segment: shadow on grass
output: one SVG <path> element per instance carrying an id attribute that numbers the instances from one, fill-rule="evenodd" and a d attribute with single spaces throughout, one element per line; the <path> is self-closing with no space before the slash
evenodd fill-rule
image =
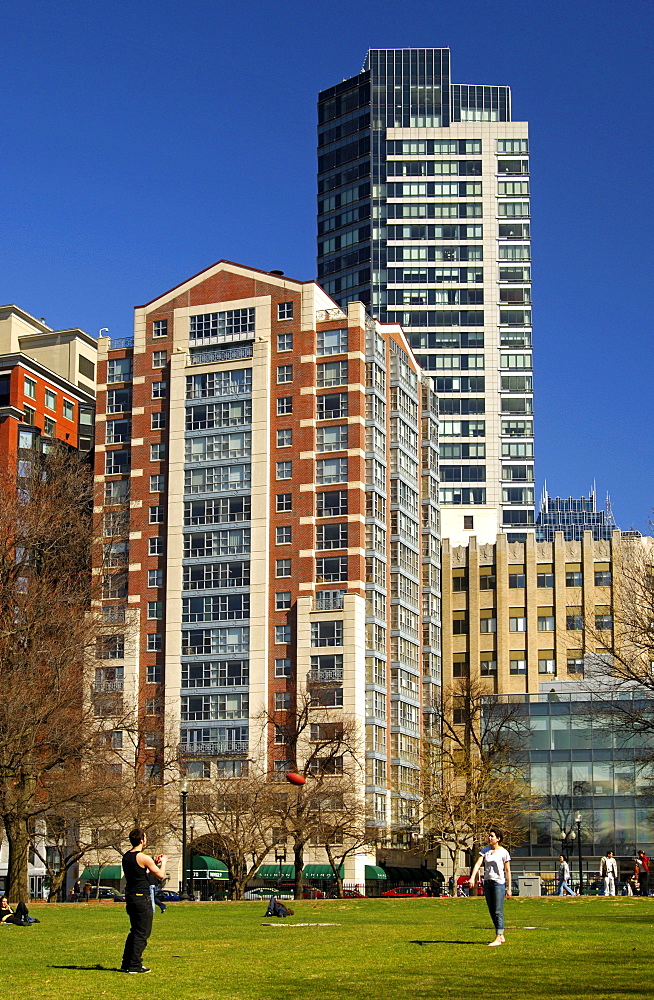
<path id="1" fill-rule="evenodd" d="M 441 939 L 437 940 L 412 940 L 408 942 L 421 946 L 426 945 L 443 944 L 452 945 L 450 944 L 469 945 L 481 945 L 485 942 L 453 939 Z"/>
<path id="2" fill-rule="evenodd" d="M 50 968 L 55 969 L 69 970 L 90 971 L 119 972 L 123 971 L 117 967 L 106 967 L 100 964 L 88 965 L 74 965 L 51 965 Z"/>

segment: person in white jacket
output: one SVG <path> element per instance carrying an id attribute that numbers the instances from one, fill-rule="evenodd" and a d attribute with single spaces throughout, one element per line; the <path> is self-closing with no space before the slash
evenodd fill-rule
<path id="1" fill-rule="evenodd" d="M 600 875 L 604 880 L 604 895 L 609 896 L 616 896 L 615 883 L 618 879 L 619 873 L 617 861 L 612 850 L 610 850 L 601 858 L 600 867 Z"/>

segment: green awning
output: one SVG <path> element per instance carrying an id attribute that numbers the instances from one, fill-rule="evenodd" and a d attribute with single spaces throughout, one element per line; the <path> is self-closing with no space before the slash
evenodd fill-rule
<path id="1" fill-rule="evenodd" d="M 81 876 L 82 879 L 91 880 L 97 882 L 99 872 L 100 879 L 119 880 L 122 878 L 123 874 L 121 865 L 114 865 L 101 866 L 93 865 L 86 867 Z"/>
<path id="2" fill-rule="evenodd" d="M 303 868 L 303 877 L 311 879 L 334 879 L 335 875 L 331 865 L 327 864 L 305 864 Z M 339 873 L 342 878 L 343 875 L 342 865 Z"/>
<path id="3" fill-rule="evenodd" d="M 387 880 L 387 874 L 381 867 L 365 865 L 365 881 Z"/>
<path id="4" fill-rule="evenodd" d="M 255 877 L 265 879 L 276 879 L 279 875 L 279 864 L 263 864 L 258 869 Z M 294 880 L 295 874 L 295 869 L 293 864 L 282 864 L 281 869 L 282 878 Z"/>
<path id="5" fill-rule="evenodd" d="M 194 877 L 203 877 L 212 878 L 217 880 L 229 878 L 227 866 L 221 861 L 211 857 L 197 854 L 193 854 L 188 857 L 187 869 L 192 868 Z"/>

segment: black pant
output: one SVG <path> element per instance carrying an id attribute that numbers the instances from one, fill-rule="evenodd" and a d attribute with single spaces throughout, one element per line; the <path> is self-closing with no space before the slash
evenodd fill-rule
<path id="1" fill-rule="evenodd" d="M 5 923 L 10 923 L 18 925 L 24 925 L 27 923 L 28 913 L 28 908 L 24 902 L 20 901 L 17 905 L 14 914 L 3 921 Z"/>
<path id="2" fill-rule="evenodd" d="M 649 872 L 641 871 L 639 878 L 639 892 L 641 896 L 647 896 L 648 894 Z"/>
<path id="3" fill-rule="evenodd" d="M 152 929 L 153 915 L 149 891 L 143 894 L 130 894 L 126 896 L 126 910 L 130 920 L 131 928 L 126 940 L 121 967 L 125 971 L 136 971 L 142 967 L 142 956 L 145 949 Z"/>

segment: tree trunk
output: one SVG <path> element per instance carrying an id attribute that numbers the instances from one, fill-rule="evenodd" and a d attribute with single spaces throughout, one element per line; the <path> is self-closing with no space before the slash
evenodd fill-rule
<path id="1" fill-rule="evenodd" d="M 18 816 L 14 813 L 3 817 L 9 850 L 6 894 L 11 903 L 17 903 L 21 901 L 27 904 L 29 900 L 28 857 L 30 842 L 26 817 Z"/>
<path id="2" fill-rule="evenodd" d="M 303 869 L 304 865 L 303 858 L 303 851 L 304 843 L 297 843 L 294 847 L 294 865 L 295 869 L 294 888 L 294 900 L 301 900 L 303 893 Z"/>

